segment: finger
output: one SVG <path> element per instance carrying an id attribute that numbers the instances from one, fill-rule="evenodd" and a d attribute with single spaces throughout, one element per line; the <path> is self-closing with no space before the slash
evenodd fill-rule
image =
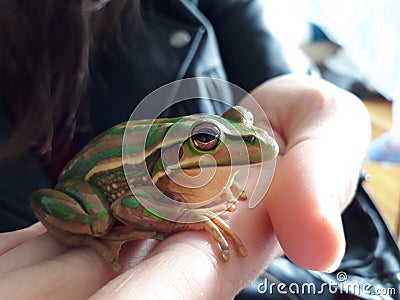
<path id="1" fill-rule="evenodd" d="M 355 97 L 323 81 L 306 78 L 286 77 L 269 83 L 255 92 L 255 97 L 267 99 L 262 104 L 271 108 L 267 112 L 273 127 L 277 130 L 281 141 L 285 142 L 282 148 L 282 158 L 278 166 L 270 192 L 268 208 L 274 229 L 281 244 L 288 257 L 301 266 L 309 269 L 330 270 L 336 267 L 342 257 L 345 246 L 340 213 L 350 201 L 354 192 L 360 167 L 369 139 L 369 125 L 368 116 L 361 104 Z M 274 106 L 275 101 L 279 104 Z M 264 95 L 268 91 L 268 96 Z"/>
<path id="2" fill-rule="evenodd" d="M 99 298 L 111 295 L 124 297 L 128 295 L 132 297 L 156 295 L 169 298 L 175 298 L 180 295 L 193 295 L 193 299 L 200 295 L 207 298 L 214 297 L 218 294 L 222 298 L 232 298 L 236 292 L 245 286 L 262 270 L 263 266 L 278 255 L 278 249 L 266 212 L 266 205 L 261 205 L 256 209 L 248 210 L 245 204 L 239 204 L 237 210 L 243 213 L 236 213 L 232 225 L 242 237 L 249 251 L 249 257 L 245 258 L 233 255 L 229 263 L 221 262 L 218 250 L 207 234 L 188 232 L 171 236 L 157 246 L 152 253 L 153 244 L 144 247 L 140 247 L 140 243 L 132 243 L 125 248 L 122 254 L 126 266 L 134 266 L 122 274 L 95 295 Z M 95 254 L 91 249 L 83 248 L 68 251 L 63 254 L 35 264 L 3 274 L 0 278 L 0 289 L 6 298 L 20 298 L 41 299 L 45 296 L 51 298 L 57 296 L 57 299 L 80 299 L 85 298 L 92 294 L 115 275 L 101 257 Z M 153 254 L 149 258 L 138 264 L 149 252 Z M 15 282 L 19 282 L 19 288 L 15 290 Z M 137 249 L 137 244 L 141 249 Z"/>
<path id="3" fill-rule="evenodd" d="M 344 253 L 345 243 L 340 215 L 341 211 L 339 196 L 319 187 L 325 183 L 335 185 L 320 173 L 319 167 L 324 167 L 323 163 L 318 163 L 316 157 L 308 157 L 314 153 L 311 145 L 300 145 L 296 150 L 289 153 L 281 160 L 269 193 L 271 199 L 268 203 L 268 210 L 273 224 L 274 230 L 286 254 L 290 259 L 303 268 L 328 271 L 336 268 Z M 310 165 L 306 159 L 312 159 L 317 165 Z M 298 155 L 301 155 L 304 160 L 299 160 Z M 303 153 L 308 150 L 307 156 Z"/>
<path id="4" fill-rule="evenodd" d="M 66 251 L 68 247 L 63 245 L 55 240 L 47 234 L 43 234 L 37 237 L 32 238 L 21 244 L 11 250 L 0 256 L 0 274 L 2 274 L 44 261 L 52 258 Z M 35 228 L 35 234 L 37 233 L 42 231 L 41 229 L 37 230 Z M 29 236 L 33 236 L 34 234 L 28 234 Z"/>
<path id="5" fill-rule="evenodd" d="M 279 248 L 266 213 L 266 206 L 261 204 L 257 208 L 249 210 L 245 204 L 239 203 L 236 211 L 231 219 L 231 225 L 233 229 L 242 239 L 248 250 L 248 257 L 242 257 L 232 252 L 230 262 L 223 262 L 215 243 L 206 233 L 189 231 L 176 234 L 159 243 L 149 256 L 138 265 L 128 270 L 110 282 L 90 299 L 125 299 L 134 297 L 138 298 L 153 299 L 232 299 L 237 292 L 246 286 L 263 270 L 264 266 L 272 261 L 280 252 Z"/>
<path id="6" fill-rule="evenodd" d="M 1 255 L 13 248 L 17 246 L 23 242 L 39 235 L 46 231 L 44 227 L 39 223 L 35 223 L 35 224 L 29 227 L 19 230 L 0 234 L 0 255 Z"/>
<path id="7" fill-rule="evenodd" d="M 105 261 L 92 250 L 88 248 L 75 248 L 51 259 L 20 269 L 0 275 L 0 288 L 3 299 L 86 299 L 115 275 L 115 273 Z"/>

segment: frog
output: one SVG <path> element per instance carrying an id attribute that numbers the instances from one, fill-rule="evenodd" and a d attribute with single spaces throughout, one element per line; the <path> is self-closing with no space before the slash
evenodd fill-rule
<path id="1" fill-rule="evenodd" d="M 246 201 L 247 197 L 243 187 L 236 180 L 237 171 L 232 171 L 232 167 L 238 169 L 272 160 L 278 155 L 279 147 L 272 134 L 254 125 L 252 112 L 241 106 L 233 106 L 220 116 L 209 114 L 197 114 L 181 117 L 132 120 L 118 124 L 105 131 L 93 139 L 69 161 L 61 172 L 54 188 L 42 188 L 33 192 L 30 201 L 30 205 L 37 218 L 46 228 L 49 234 L 65 245 L 73 247 L 90 247 L 106 260 L 115 271 L 120 271 L 124 268 L 119 256 L 122 245 L 127 241 L 147 239 L 162 240 L 172 234 L 183 231 L 205 231 L 210 234 L 217 244 L 223 261 L 230 261 L 230 248 L 234 246 L 238 254 L 244 257 L 248 255 L 245 245 L 224 219 L 224 214 L 234 212 L 238 201 Z M 178 204 L 169 208 L 172 212 L 179 209 L 180 204 L 197 205 L 194 209 L 183 208 L 182 212 L 190 215 L 192 221 L 183 221 L 178 218 L 171 218 L 144 204 L 152 201 L 159 204 L 164 201 L 162 196 Z M 212 165 L 214 172 L 212 178 L 202 186 L 181 185 L 173 178 L 184 175 L 194 182 L 200 170 L 205 170 Z M 133 144 L 137 136 L 145 136 L 144 143 L 136 145 L 142 147 L 124 148 L 125 141 L 133 137 Z M 229 150 L 228 147 L 240 143 L 246 151 Z M 181 175 L 174 175 L 174 168 L 170 165 L 179 167 Z M 124 154 L 131 149 L 129 159 L 124 159 Z M 188 134 L 171 133 L 173 129 L 178 132 L 183 130 Z M 204 157 L 213 158 L 204 162 Z M 214 199 L 211 204 L 207 199 Z M 165 161 L 170 162 L 167 167 Z"/>

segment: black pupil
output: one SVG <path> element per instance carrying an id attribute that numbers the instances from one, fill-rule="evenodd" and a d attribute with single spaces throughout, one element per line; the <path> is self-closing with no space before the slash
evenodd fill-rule
<path id="1" fill-rule="evenodd" d="M 213 141 L 216 137 L 217 139 L 217 135 L 214 131 L 210 130 L 203 130 L 202 132 L 194 134 L 193 138 L 203 143 L 207 143 Z"/>

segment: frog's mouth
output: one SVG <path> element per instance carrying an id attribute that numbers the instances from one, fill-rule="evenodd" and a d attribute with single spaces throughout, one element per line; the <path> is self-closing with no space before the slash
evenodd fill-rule
<path id="1" fill-rule="evenodd" d="M 261 164 L 263 162 L 268 161 L 276 157 L 277 151 L 273 148 L 270 149 L 269 145 L 266 145 L 267 149 L 262 149 L 257 144 L 256 146 L 246 147 L 238 147 L 224 148 L 215 153 L 209 154 L 201 154 L 185 158 L 185 160 L 166 166 L 170 169 L 189 169 L 231 166 L 240 166 Z"/>
<path id="2" fill-rule="evenodd" d="M 263 163 L 263 161 L 251 162 L 236 162 L 232 163 L 231 161 L 226 161 L 228 162 L 219 162 L 218 165 L 209 165 L 205 164 L 203 165 L 195 164 L 189 165 L 185 165 L 178 167 L 168 167 L 169 170 L 191 170 L 205 168 L 211 168 L 215 167 L 222 168 L 230 168 L 239 167 L 250 166 L 255 166 L 259 165 Z"/>

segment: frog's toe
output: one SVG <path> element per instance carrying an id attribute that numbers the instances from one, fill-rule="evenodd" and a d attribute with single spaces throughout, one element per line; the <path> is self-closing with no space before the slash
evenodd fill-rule
<path id="1" fill-rule="evenodd" d="M 241 201 L 246 201 L 248 198 L 245 192 L 243 190 L 238 197 L 238 200 Z"/>
<path id="2" fill-rule="evenodd" d="M 233 212 L 236 210 L 236 205 L 235 204 L 231 204 L 227 209 L 227 211 L 232 213 Z"/>
<path id="3" fill-rule="evenodd" d="M 223 249 L 225 250 L 221 250 L 222 259 L 226 262 L 228 262 L 230 259 L 230 253 L 229 249 Z"/>
<path id="4" fill-rule="evenodd" d="M 161 232 L 157 232 L 155 236 L 154 237 L 155 240 L 161 241 L 165 239 L 166 235 L 165 233 Z"/>
<path id="5" fill-rule="evenodd" d="M 117 259 L 111 262 L 110 263 L 111 266 L 114 271 L 118 272 L 118 273 L 122 271 L 123 267 L 123 264 Z"/>
<path id="6" fill-rule="evenodd" d="M 221 218 L 217 216 L 218 217 L 213 218 L 212 220 L 216 227 L 222 229 L 233 241 L 237 249 L 242 256 L 247 256 L 248 254 L 247 250 L 240 238 L 235 234 L 228 224 L 224 222 Z"/>
<path id="7" fill-rule="evenodd" d="M 238 249 L 239 251 L 244 257 L 248 255 L 248 252 L 245 246 L 242 244 L 243 245 L 238 245 Z"/>
<path id="8" fill-rule="evenodd" d="M 205 227 L 204 229 L 211 234 L 214 239 L 219 245 L 221 250 L 221 254 L 224 261 L 229 261 L 230 257 L 230 254 L 229 245 L 227 241 L 218 227 L 212 220 L 208 220 L 204 222 Z"/>

